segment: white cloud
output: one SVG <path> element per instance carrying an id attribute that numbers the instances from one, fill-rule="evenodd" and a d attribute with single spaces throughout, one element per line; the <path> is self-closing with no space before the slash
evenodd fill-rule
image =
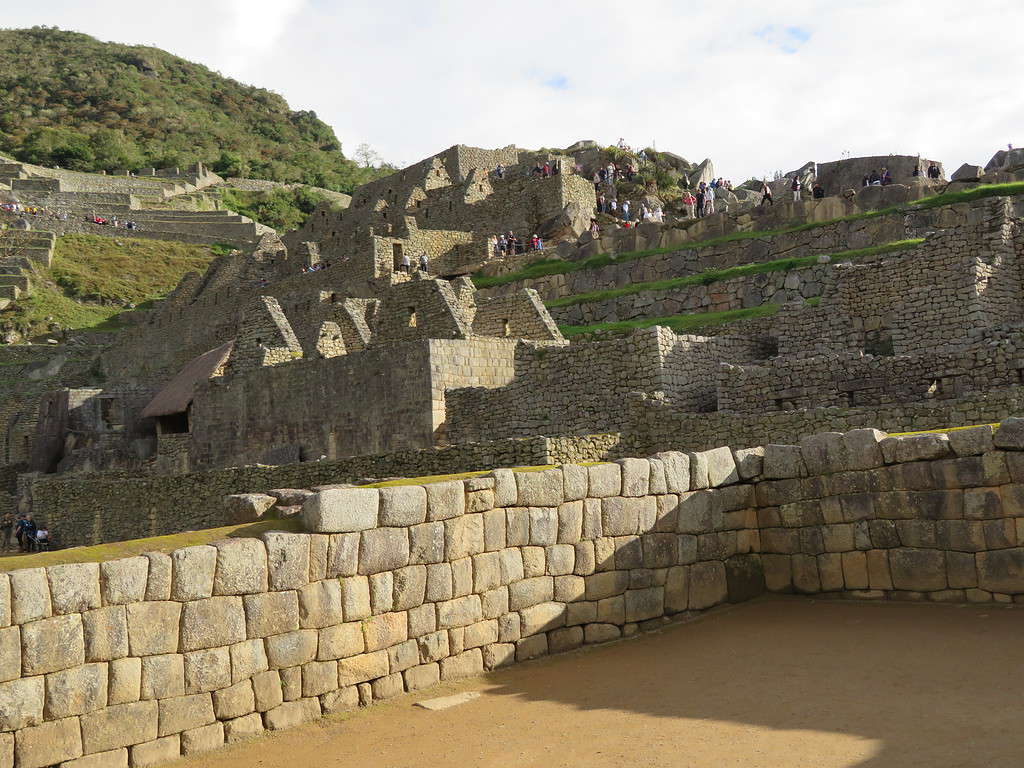
<path id="1" fill-rule="evenodd" d="M 1024 117 L 1016 86 L 1024 55 L 1016 39 L 1020 0 L 860 0 L 686 1 L 656 0 L 624 5 L 620 0 L 417 1 L 323 0 L 180 0 L 139 13 L 139 1 L 98 0 L 85 4 L 54 0 L 38 10 L 23 5 L 4 10 L 4 25 L 53 24 L 124 42 L 152 43 L 243 80 L 281 92 L 296 109 L 313 109 L 334 127 L 347 149 L 366 141 L 392 162 L 412 162 L 457 142 L 486 146 L 563 146 L 580 138 L 650 144 L 699 160 L 710 155 L 723 175 L 735 179 L 838 157 L 845 149 L 855 154 L 921 153 L 955 166 L 964 161 L 983 162 L 1009 140 L 1024 144 L 1024 136 L 1014 136 Z"/>

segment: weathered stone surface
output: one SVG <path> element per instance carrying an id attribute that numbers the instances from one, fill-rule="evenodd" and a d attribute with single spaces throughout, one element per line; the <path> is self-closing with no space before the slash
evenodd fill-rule
<path id="1" fill-rule="evenodd" d="M 49 617 L 53 615 L 46 569 L 41 568 L 15 570 L 9 574 L 11 594 L 11 619 L 14 624 L 21 624 L 40 619 Z"/>
<path id="2" fill-rule="evenodd" d="M 341 583 L 343 612 L 346 621 L 364 618 L 371 614 L 370 592 L 369 581 L 366 576 L 345 578 Z"/>
<path id="3" fill-rule="evenodd" d="M 563 493 L 566 501 L 582 500 L 583 498 L 587 497 L 589 488 L 589 474 L 586 467 L 574 464 L 566 464 L 561 467 L 563 475 Z"/>
<path id="4" fill-rule="evenodd" d="M 184 654 L 185 694 L 191 694 L 202 693 L 228 687 L 231 683 L 231 671 L 230 652 L 228 648 L 222 647 L 197 651 Z"/>
<path id="5" fill-rule="evenodd" d="M 99 585 L 99 565 L 95 563 L 77 563 L 73 564 L 49 566 L 46 570 L 49 582 L 52 608 L 55 615 L 81 612 L 101 606 L 101 599 Z"/>
<path id="6" fill-rule="evenodd" d="M 253 675 L 252 682 L 257 712 L 264 712 L 280 705 L 283 700 L 281 679 L 278 671 L 272 670 Z"/>
<path id="7" fill-rule="evenodd" d="M 520 471 L 514 473 L 518 490 L 517 505 L 523 507 L 556 507 L 565 501 L 562 469 L 557 468 L 540 471 Z"/>
<path id="8" fill-rule="evenodd" d="M 1007 594 L 1017 594 L 1024 593 L 1024 548 L 1017 547 L 1013 548 L 978 553 L 976 557 L 978 577 L 978 586 L 985 590 Z"/>
<path id="9" fill-rule="evenodd" d="M 373 574 L 396 569 L 408 565 L 410 556 L 409 534 L 406 528 L 392 528 L 370 529 L 361 533 L 359 574 Z"/>
<path id="10" fill-rule="evenodd" d="M 302 693 L 303 697 L 319 696 L 337 688 L 338 684 L 337 661 L 330 660 L 328 661 L 312 661 L 302 665 Z"/>
<path id="11" fill-rule="evenodd" d="M 449 628 L 465 626 L 482 619 L 482 608 L 480 598 L 477 594 L 460 597 L 437 604 L 437 619 L 439 628 Z"/>
<path id="12" fill-rule="evenodd" d="M 193 695 L 164 698 L 158 702 L 158 735 L 163 737 L 190 729 L 199 727 L 216 721 L 211 696 L 208 692 Z"/>
<path id="13" fill-rule="evenodd" d="M 337 488 L 320 491 L 303 502 L 301 515 L 305 530 L 318 533 L 343 533 L 367 530 L 377 526 L 380 502 L 379 490 L 374 488 Z"/>
<path id="14" fill-rule="evenodd" d="M 0 628 L 9 626 L 12 620 L 11 609 L 11 589 L 9 576 L 6 574 L 0 574 Z"/>
<path id="15" fill-rule="evenodd" d="M 270 590 L 282 590 L 297 589 L 309 582 L 309 556 L 310 550 L 309 537 L 301 534 L 294 534 L 275 531 L 264 533 L 262 538 L 267 548 L 269 584 Z"/>
<path id="16" fill-rule="evenodd" d="M 179 647 L 182 652 L 229 645 L 246 639 L 245 618 L 242 597 L 234 596 L 219 596 L 184 603 L 181 618 L 180 643 Z"/>
<path id="17" fill-rule="evenodd" d="M 183 755 L 201 754 L 221 747 L 224 743 L 224 728 L 221 723 L 218 722 L 186 731 L 181 734 L 181 750 Z"/>
<path id="18" fill-rule="evenodd" d="M 698 610 L 710 607 L 725 601 L 728 595 L 725 567 L 721 562 L 713 561 L 697 563 L 691 566 L 689 576 L 690 583 L 689 606 L 690 610 Z"/>
<path id="19" fill-rule="evenodd" d="M 149 768 L 153 766 L 158 766 L 176 759 L 180 756 L 180 737 L 177 733 L 173 735 L 130 747 L 130 760 L 132 768 Z"/>
<path id="20" fill-rule="evenodd" d="M 19 731 L 15 740 L 15 765 L 19 768 L 44 768 L 79 757 L 83 754 L 83 743 L 82 734 L 78 718 L 67 718 L 48 722 Z"/>
<path id="21" fill-rule="evenodd" d="M 268 586 L 268 570 L 266 548 L 261 540 L 249 538 L 237 538 L 215 542 L 213 546 L 217 549 L 216 567 L 212 594 L 219 595 L 238 595 L 265 592 Z"/>
<path id="22" fill-rule="evenodd" d="M 147 578 L 145 599 L 152 601 L 165 601 L 171 599 L 172 576 L 173 570 L 171 557 L 164 553 L 151 552 L 141 555 L 147 559 L 149 566 Z"/>
<path id="23" fill-rule="evenodd" d="M 0 684 L 0 731 L 16 730 L 27 727 L 37 725 L 43 721 L 45 696 L 44 677 L 36 676 L 23 678 Z"/>
<path id="24" fill-rule="evenodd" d="M 228 720 L 223 723 L 224 727 L 225 743 L 232 744 L 258 737 L 264 732 L 263 721 L 259 713 L 254 713 Z"/>
<path id="25" fill-rule="evenodd" d="M 313 582 L 301 588 L 298 592 L 298 611 L 299 625 L 303 628 L 319 628 L 339 624 L 343 621 L 342 591 L 340 581 L 333 579 Z"/>
<path id="26" fill-rule="evenodd" d="M 494 479 L 495 507 L 506 507 L 513 506 L 517 503 L 518 489 L 515 477 L 515 473 L 508 469 L 495 469 L 488 476 Z"/>
<path id="27" fill-rule="evenodd" d="M 125 607 L 121 605 L 114 605 L 89 611 L 82 614 L 86 661 L 106 661 L 127 656 L 129 651 L 129 638 Z"/>
<path id="28" fill-rule="evenodd" d="M 445 533 L 444 521 L 437 521 L 409 527 L 410 545 L 410 564 L 424 564 L 439 563 L 444 557 Z"/>
<path id="29" fill-rule="evenodd" d="M 141 682 L 139 697 L 144 700 L 159 699 L 185 695 L 184 656 L 179 654 L 163 654 L 153 656 L 143 657 L 141 661 Z"/>
<path id="30" fill-rule="evenodd" d="M 17 626 L 0 629 L 0 683 L 21 677 L 21 653 L 20 630 Z"/>
<path id="31" fill-rule="evenodd" d="M 193 601 L 212 596 L 217 556 L 217 549 L 211 546 L 201 545 L 175 550 L 171 555 L 172 572 L 171 599 L 178 601 Z"/>
<path id="32" fill-rule="evenodd" d="M 128 760 L 129 750 L 124 748 L 88 755 L 69 761 L 61 763 L 60 768 L 128 768 Z"/>
<path id="33" fill-rule="evenodd" d="M 360 537 L 358 532 L 329 535 L 328 563 L 324 578 L 332 578 L 343 576 L 351 576 L 356 574 L 358 569 L 358 552 Z"/>
<path id="34" fill-rule="evenodd" d="M 1014 450 L 1024 450 L 1024 418 L 1018 418 L 1012 417 L 1004 420 L 1000 423 L 994 434 L 993 441 L 996 448 Z"/>
<path id="35" fill-rule="evenodd" d="M 592 498 L 600 498 L 616 496 L 621 495 L 622 487 L 622 480 L 621 467 L 614 463 L 608 463 L 588 466 L 589 493 Z"/>
<path id="36" fill-rule="evenodd" d="M 113 706 L 83 715 L 81 719 L 82 744 L 85 753 L 102 752 L 154 740 L 157 736 L 158 720 L 158 705 L 156 701 L 143 701 Z"/>
<path id="37" fill-rule="evenodd" d="M 431 522 L 460 516 L 465 513 L 465 495 L 464 486 L 461 481 L 448 481 L 446 482 L 430 483 L 424 486 L 427 496 L 428 518 Z"/>
<path id="38" fill-rule="evenodd" d="M 108 665 L 108 705 L 136 702 L 140 699 L 141 679 L 141 659 L 133 657 L 113 660 Z"/>
<path id="39" fill-rule="evenodd" d="M 939 433 L 931 433 L 929 434 L 913 435 L 901 437 L 888 437 L 883 441 L 883 445 L 895 444 L 894 461 L 901 463 L 945 458 L 952 455 L 949 439 L 947 435 Z"/>
<path id="40" fill-rule="evenodd" d="M 366 648 L 368 652 L 385 649 L 404 641 L 408 638 L 408 625 L 406 613 L 387 613 L 372 617 L 363 622 L 363 631 Z"/>
<path id="41" fill-rule="evenodd" d="M 889 563 L 893 585 L 896 589 L 918 591 L 930 591 L 946 589 L 947 583 L 944 554 L 940 551 L 928 549 L 894 549 L 889 552 Z"/>
<path id="42" fill-rule="evenodd" d="M 454 656 L 440 660 L 440 676 L 442 681 L 450 681 L 481 674 L 483 670 L 483 657 L 480 648 L 475 648 Z"/>
<path id="43" fill-rule="evenodd" d="M 264 718 L 266 728 L 271 731 L 291 728 L 306 722 L 313 721 L 321 716 L 319 701 L 315 698 L 307 698 L 287 702 L 265 713 Z"/>
<path id="44" fill-rule="evenodd" d="M 265 638 L 265 645 L 269 668 L 273 670 L 299 666 L 312 660 L 316 657 L 318 640 L 318 634 L 316 630 L 299 630 Z"/>
<path id="45" fill-rule="evenodd" d="M 69 614 L 31 622 L 21 626 L 22 673 L 26 675 L 34 675 L 58 671 L 83 664 L 85 660 L 84 640 L 81 614 Z"/>
<path id="46" fill-rule="evenodd" d="M 755 448 L 737 449 L 733 451 L 733 456 L 739 478 L 742 480 L 749 480 L 754 479 L 760 476 L 763 470 L 764 452 L 764 447 L 753 447 Z M 670 487 L 670 492 L 676 492 Z"/>
<path id="47" fill-rule="evenodd" d="M 389 659 L 387 651 L 382 650 L 371 653 L 367 653 L 343 659 L 338 662 L 339 686 L 343 687 L 385 676 L 389 674 Z"/>
<path id="48" fill-rule="evenodd" d="M 386 571 L 381 573 L 374 574 L 369 576 L 370 595 L 372 614 L 378 614 L 393 611 L 394 584 L 393 571 Z"/>
<path id="49" fill-rule="evenodd" d="M 100 583 L 102 603 L 109 606 L 137 602 L 145 599 L 149 566 L 149 559 L 139 556 L 100 563 Z"/>
<path id="50" fill-rule="evenodd" d="M 423 486 L 398 486 L 381 488 L 380 493 L 379 525 L 384 526 L 410 526 L 426 522 L 427 506 L 427 495 Z"/>
<path id="51" fill-rule="evenodd" d="M 295 590 L 246 595 L 242 596 L 245 618 L 246 638 L 260 638 L 292 631 L 299 629 L 299 603 L 298 594 Z"/>
<path id="52" fill-rule="evenodd" d="M 277 499 L 270 495 L 255 493 L 241 493 L 226 496 L 224 506 L 225 520 L 226 524 L 238 524 L 257 521 L 277 503 Z"/>
<path id="53" fill-rule="evenodd" d="M 763 476 L 768 479 L 785 479 L 806 476 L 807 472 L 804 466 L 800 447 L 792 445 L 769 444 L 764 447 Z"/>
<path id="54" fill-rule="evenodd" d="M 141 656 L 174 652 L 178 650 L 179 638 L 179 625 L 182 609 L 182 603 L 169 601 L 132 603 L 126 606 L 130 651 L 132 655 Z"/>

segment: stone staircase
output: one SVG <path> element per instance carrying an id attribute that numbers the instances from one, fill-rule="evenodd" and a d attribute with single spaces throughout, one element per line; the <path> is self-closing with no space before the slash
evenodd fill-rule
<path id="1" fill-rule="evenodd" d="M 49 267 L 52 262 L 52 257 L 56 239 L 54 233 L 41 231 L 27 231 L 10 229 L 0 232 L 0 309 L 4 309 L 13 302 L 31 293 L 31 282 L 28 273 L 34 265 Z"/>

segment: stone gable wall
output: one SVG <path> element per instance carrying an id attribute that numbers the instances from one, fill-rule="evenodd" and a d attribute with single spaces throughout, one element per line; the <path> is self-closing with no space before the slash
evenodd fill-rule
<path id="1" fill-rule="evenodd" d="M 799 444 L 675 453 L 588 466 L 566 465 L 539 471 L 496 470 L 486 476 L 423 485 L 322 490 L 305 500 L 301 517 L 310 534 L 277 532 L 111 561 L 24 569 L 0 576 L 0 759 L 15 768 L 162 762 L 399 695 L 522 661 L 627 636 L 770 591 L 841 597 L 949 602 L 1024 603 L 1024 420 L 1011 420 L 998 427 L 893 439 L 873 430 L 811 435 Z"/>

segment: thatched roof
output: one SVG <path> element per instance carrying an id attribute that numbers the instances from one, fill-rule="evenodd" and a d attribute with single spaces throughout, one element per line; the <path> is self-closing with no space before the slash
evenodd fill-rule
<path id="1" fill-rule="evenodd" d="M 147 405 L 142 412 L 142 417 L 155 417 L 186 412 L 192 400 L 195 385 L 199 382 L 207 380 L 225 363 L 233 349 L 234 340 L 207 352 L 190 361 Z"/>

